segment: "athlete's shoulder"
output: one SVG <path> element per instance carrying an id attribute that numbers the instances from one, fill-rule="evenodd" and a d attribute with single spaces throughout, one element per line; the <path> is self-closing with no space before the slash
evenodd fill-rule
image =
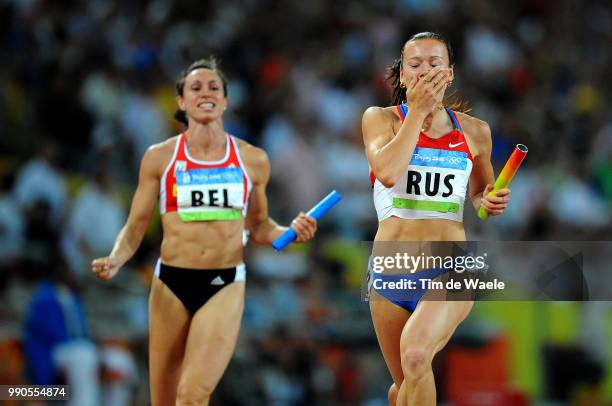
<path id="1" fill-rule="evenodd" d="M 378 143 L 382 142 L 385 143 L 393 137 L 396 131 L 394 129 L 398 124 L 400 119 L 398 115 L 396 106 L 383 107 L 373 106 L 365 110 L 362 119 L 362 131 L 365 143 L 375 142 Z"/>
<path id="2" fill-rule="evenodd" d="M 381 106 L 369 106 L 365 111 L 363 115 L 363 121 L 378 120 L 386 120 L 393 119 L 397 118 L 397 107 L 395 106 L 379 107 Z"/>
<path id="3" fill-rule="evenodd" d="M 168 154 L 172 155 L 176 146 L 176 143 L 179 136 L 177 135 L 155 144 L 149 146 L 145 153 L 145 157 L 149 156 L 150 157 L 159 157 L 161 158 Z"/>
<path id="4" fill-rule="evenodd" d="M 489 124 L 485 121 L 477 118 L 465 113 L 459 112 L 455 112 L 462 128 L 465 133 L 477 143 L 487 142 L 491 143 L 491 130 Z"/>
<path id="5" fill-rule="evenodd" d="M 168 139 L 152 145 L 146 150 L 142 159 L 142 165 L 151 168 L 157 172 L 161 171 L 161 167 L 167 165 L 172 158 L 178 137 L 179 135 L 168 138 Z"/>
<path id="6" fill-rule="evenodd" d="M 244 162 L 249 168 L 258 169 L 262 169 L 269 166 L 269 159 L 267 154 L 264 149 L 255 146 L 241 139 L 234 137 L 241 157 Z"/>
<path id="7" fill-rule="evenodd" d="M 257 147 L 242 139 L 234 137 L 234 139 L 241 155 L 244 159 L 244 155 L 247 154 L 249 158 L 258 159 L 267 159 L 267 153 L 261 148 Z"/>

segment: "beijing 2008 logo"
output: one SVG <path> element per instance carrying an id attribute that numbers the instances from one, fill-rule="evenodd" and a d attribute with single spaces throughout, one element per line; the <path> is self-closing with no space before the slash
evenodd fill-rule
<path id="1" fill-rule="evenodd" d="M 191 177 L 187 171 L 181 173 L 181 183 L 184 184 L 189 184 L 191 181 Z"/>

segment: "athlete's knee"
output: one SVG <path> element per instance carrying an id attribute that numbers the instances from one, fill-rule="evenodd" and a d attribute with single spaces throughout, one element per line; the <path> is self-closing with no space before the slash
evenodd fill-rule
<path id="1" fill-rule="evenodd" d="M 388 391 L 388 396 L 389 406 L 396 406 L 397 398 L 398 394 L 398 390 L 394 382 L 390 387 Z"/>
<path id="2" fill-rule="evenodd" d="M 412 384 L 416 383 L 423 378 L 431 367 L 431 353 L 424 346 L 417 345 L 413 346 L 409 346 L 402 351 L 401 356 L 401 363 L 405 381 Z"/>
<path id="3" fill-rule="evenodd" d="M 208 405 L 211 396 L 214 389 L 214 387 L 203 382 L 193 382 L 192 380 L 182 379 L 178 383 L 176 405 L 179 406 L 196 406 Z"/>

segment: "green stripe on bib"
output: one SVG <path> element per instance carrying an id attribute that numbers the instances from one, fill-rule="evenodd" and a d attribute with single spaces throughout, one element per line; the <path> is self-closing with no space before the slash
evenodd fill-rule
<path id="1" fill-rule="evenodd" d="M 196 221 L 226 220 L 239 220 L 242 216 L 242 212 L 239 208 L 235 210 L 219 211 L 211 211 L 187 212 L 178 212 L 180 219 L 185 222 Z"/>
<path id="2" fill-rule="evenodd" d="M 452 202 L 448 202 L 434 201 L 424 200 L 408 199 L 397 197 L 393 197 L 393 208 L 418 210 L 429 211 L 445 212 L 458 213 L 460 208 L 460 204 Z"/>

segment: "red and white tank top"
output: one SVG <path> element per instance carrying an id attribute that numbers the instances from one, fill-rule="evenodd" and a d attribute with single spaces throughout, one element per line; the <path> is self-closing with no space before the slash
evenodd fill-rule
<path id="1" fill-rule="evenodd" d="M 418 140 L 406 171 L 393 188 L 388 188 L 375 178 L 374 174 L 370 170 L 370 178 L 374 196 L 374 202 L 379 222 L 389 217 L 393 216 L 405 219 L 430 219 L 439 218 L 463 222 L 463 214 L 466 191 L 473 164 L 473 159 L 464 135 L 454 112 L 447 108 L 446 110 L 452 120 L 454 128 L 451 132 L 437 139 L 431 138 L 421 131 Z M 403 104 L 396 107 L 403 123 L 408 111 L 407 106 Z"/>
<path id="2" fill-rule="evenodd" d="M 160 184 L 160 211 L 162 215 L 169 212 L 177 212 L 182 221 L 199 221 L 236 220 L 246 217 L 248 200 L 252 184 L 241 159 L 237 143 L 233 136 L 226 134 L 226 154 L 220 161 L 202 161 L 192 158 L 189 154 L 186 142 L 186 134 L 182 133 L 177 138 L 173 157 L 163 173 Z"/>

